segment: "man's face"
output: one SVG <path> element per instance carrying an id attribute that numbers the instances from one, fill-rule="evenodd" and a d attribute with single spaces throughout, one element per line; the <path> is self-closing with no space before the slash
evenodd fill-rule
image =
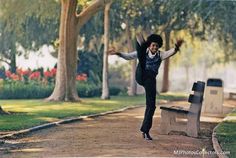
<path id="1" fill-rule="evenodd" d="M 149 51 L 150 50 L 152 54 L 153 52 L 153 54 L 157 52 L 159 47 L 157 46 L 159 45 L 155 42 L 151 42 L 151 43 L 149 47 Z"/>

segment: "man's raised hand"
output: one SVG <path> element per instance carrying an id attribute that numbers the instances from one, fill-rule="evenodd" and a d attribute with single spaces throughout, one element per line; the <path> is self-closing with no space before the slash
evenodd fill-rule
<path id="1" fill-rule="evenodd" d="M 180 50 L 180 48 L 184 41 L 183 39 L 177 39 L 176 43 L 175 44 L 175 50 L 176 52 Z"/>
<path id="2" fill-rule="evenodd" d="M 184 40 L 182 39 L 177 39 L 175 46 L 176 45 L 179 49 L 181 46 L 184 42 Z"/>
<path id="3" fill-rule="evenodd" d="M 107 50 L 108 55 L 117 55 L 118 52 L 116 51 L 115 47 L 112 47 L 108 49 L 108 52 Z"/>

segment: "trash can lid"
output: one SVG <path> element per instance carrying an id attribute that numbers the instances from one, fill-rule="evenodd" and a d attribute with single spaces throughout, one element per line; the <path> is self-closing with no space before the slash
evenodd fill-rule
<path id="1" fill-rule="evenodd" d="M 209 78 L 207 81 L 207 86 L 219 87 L 223 87 L 223 81 L 221 79 L 215 78 Z"/>

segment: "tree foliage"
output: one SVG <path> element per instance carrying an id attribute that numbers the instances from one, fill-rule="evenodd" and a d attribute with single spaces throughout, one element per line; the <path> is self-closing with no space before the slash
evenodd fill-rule
<path id="1" fill-rule="evenodd" d="M 198 10 L 197 14 L 201 19 L 201 24 L 202 32 L 206 35 L 205 31 L 206 32 L 212 32 L 215 38 L 219 39 L 222 43 L 222 47 L 225 51 L 224 52 L 224 56 L 225 62 L 227 62 L 231 59 L 236 59 L 236 53 L 234 53 L 234 49 L 236 48 L 236 29 L 235 31 L 234 27 L 236 24 L 236 1 L 212 1 L 208 0 L 206 1 L 199 1 L 197 4 L 196 10 Z"/>
<path id="2" fill-rule="evenodd" d="M 58 37 L 59 13 L 60 9 L 58 3 L 55 1 L 38 0 L 40 1 L 32 0 L 1 0 L 0 11 L 1 9 L 0 16 L 0 55 L 2 60 L 9 65 L 13 72 L 15 71 L 16 63 L 15 64 L 16 55 L 21 55 L 22 52 L 18 51 L 17 46 L 22 46 L 26 52 L 29 50 L 38 50 L 42 45 L 47 44 L 52 44 L 54 40 Z"/>

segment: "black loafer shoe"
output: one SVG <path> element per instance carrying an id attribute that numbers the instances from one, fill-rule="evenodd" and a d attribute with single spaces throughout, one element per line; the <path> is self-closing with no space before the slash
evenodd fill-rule
<path id="1" fill-rule="evenodd" d="M 142 134 L 144 139 L 149 140 L 153 140 L 151 136 L 150 137 L 149 133 L 145 133 L 143 132 Z"/>

